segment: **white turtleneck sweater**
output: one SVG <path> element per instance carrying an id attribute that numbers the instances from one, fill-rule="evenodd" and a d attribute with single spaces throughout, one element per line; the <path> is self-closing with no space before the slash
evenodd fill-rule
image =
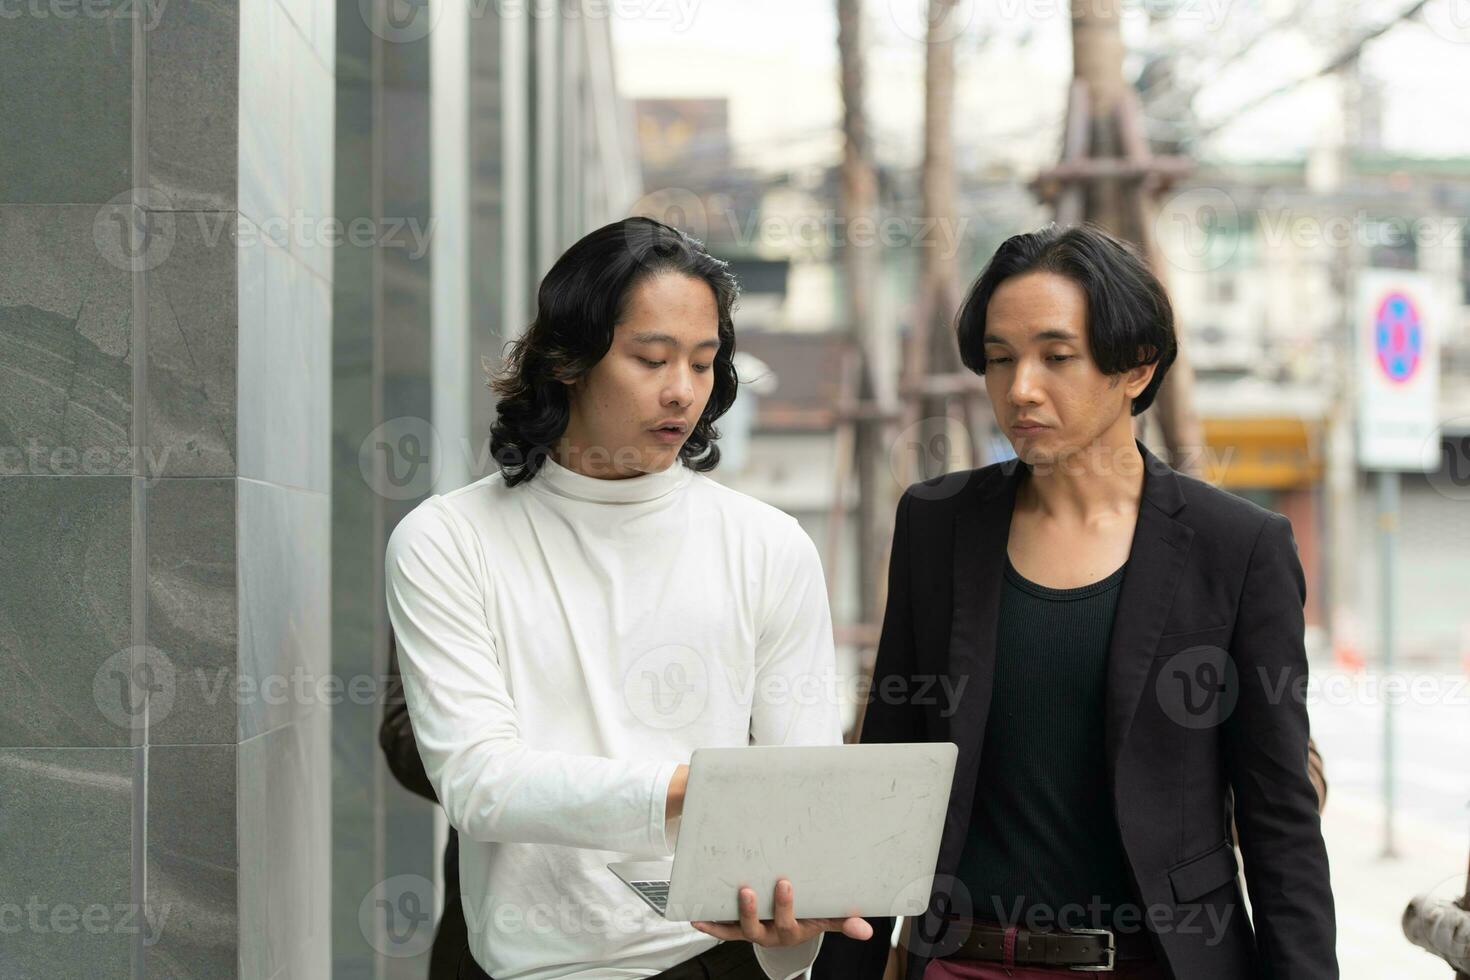
<path id="1" fill-rule="evenodd" d="M 791 516 L 676 464 L 661 472 L 620 480 L 590 478 L 548 460 L 533 480 L 512 489 L 499 473 L 423 502 L 400 522 L 386 546 L 386 591 L 414 733 L 427 775 L 460 838 L 461 885 L 473 956 L 497 980 L 622 979 L 652 976 L 717 944 L 714 938 L 656 915 L 606 867 L 610 862 L 671 856 L 679 822 L 663 820 L 673 771 L 699 747 L 756 744 L 840 744 L 842 730 L 831 678 L 835 667 L 830 615 L 819 558 L 811 541 Z M 811 966 L 821 936 L 799 947 L 755 950 L 769 977 L 788 980 Z"/>

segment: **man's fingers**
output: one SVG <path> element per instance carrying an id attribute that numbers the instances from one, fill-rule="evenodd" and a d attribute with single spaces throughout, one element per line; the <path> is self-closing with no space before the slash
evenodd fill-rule
<path id="1" fill-rule="evenodd" d="M 871 939 L 873 935 L 872 925 L 866 919 L 859 917 L 850 917 L 842 921 L 840 929 L 844 935 L 854 940 L 865 941 Z"/>
<path id="2" fill-rule="evenodd" d="M 756 897 L 754 891 L 749 888 L 740 888 L 739 893 L 739 905 L 741 937 L 752 942 L 762 943 L 764 939 L 766 930 L 756 916 Z"/>
<path id="3" fill-rule="evenodd" d="M 794 911 L 794 888 L 791 882 L 781 878 L 776 884 L 775 889 L 773 923 L 776 930 L 787 941 L 793 941 L 799 928 Z"/>

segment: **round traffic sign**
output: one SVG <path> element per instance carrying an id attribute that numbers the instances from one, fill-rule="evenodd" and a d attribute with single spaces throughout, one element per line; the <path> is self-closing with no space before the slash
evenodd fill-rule
<path id="1" fill-rule="evenodd" d="M 1405 383 L 1413 377 L 1422 361 L 1423 347 L 1423 329 L 1418 307 L 1411 297 L 1398 289 L 1384 296 L 1377 309 L 1374 328 L 1374 343 L 1377 363 L 1382 371 L 1392 382 Z"/>

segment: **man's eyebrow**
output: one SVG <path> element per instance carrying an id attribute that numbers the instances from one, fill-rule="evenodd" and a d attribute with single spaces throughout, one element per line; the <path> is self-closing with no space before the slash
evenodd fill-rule
<path id="1" fill-rule="evenodd" d="M 668 334 L 649 332 L 635 334 L 632 339 L 635 343 L 646 344 L 662 343 L 673 347 L 677 349 L 681 347 L 680 341 Z M 721 347 L 721 341 L 717 338 L 708 338 L 696 344 L 694 349 L 715 348 Z"/>
<path id="2" fill-rule="evenodd" d="M 1077 335 L 1069 331 L 1054 328 L 1038 332 L 1032 339 L 1039 341 L 1067 341 L 1074 342 L 1078 339 Z M 986 334 L 983 339 L 983 343 L 1010 346 L 1007 340 L 995 334 Z"/>

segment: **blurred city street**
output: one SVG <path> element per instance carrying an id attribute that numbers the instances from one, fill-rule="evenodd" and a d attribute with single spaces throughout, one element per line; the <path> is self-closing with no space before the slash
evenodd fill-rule
<path id="1" fill-rule="evenodd" d="M 1405 941 L 1399 919 L 1410 898 L 1424 892 L 1451 899 L 1464 892 L 1466 855 L 1470 842 L 1470 682 L 1463 670 L 1402 675 L 1411 692 L 1416 678 L 1427 698 L 1405 697 L 1394 713 L 1397 809 L 1394 840 L 1397 857 L 1383 858 L 1382 750 L 1383 708 L 1380 698 L 1361 695 L 1381 683 L 1382 675 L 1370 669 L 1358 674 L 1314 663 L 1313 684 L 1325 694 L 1309 706 L 1313 732 L 1326 762 L 1330 793 L 1323 819 L 1337 907 L 1339 960 L 1344 980 L 1449 980 L 1451 973 L 1442 963 Z"/>
<path id="2" fill-rule="evenodd" d="M 929 899 L 966 864 L 987 897 L 1038 870 L 1035 906 L 1064 906 L 1090 892 L 1233 911 L 1226 780 L 1251 780 L 1258 838 L 1290 887 L 1260 890 L 1301 944 L 1269 950 L 1281 974 L 1323 980 L 1333 925 L 1312 806 L 1320 772 L 1297 713 L 1263 697 L 1217 705 L 1238 662 L 1313 672 L 1305 698 L 1328 789 L 1322 824 L 1346 980 L 1452 980 L 1449 964 L 1405 939 L 1404 909 L 1414 896 L 1470 897 L 1470 0 L 0 0 L 0 980 L 462 980 L 465 966 L 531 980 L 638 980 L 690 964 L 703 937 L 622 885 L 601 857 L 674 842 L 693 752 L 860 742 L 864 729 L 959 743 L 965 782 L 1055 804 L 982 816 L 968 799 L 943 812 L 942 860 L 905 859 Z M 1238 918 L 1222 943 L 1171 936 L 1170 971 L 1235 977 L 1257 952 Z M 872 710 L 878 662 L 912 661 L 913 698 Z M 767 670 L 787 691 L 843 689 L 783 710 L 749 693 Z M 1030 836 L 1046 844 L 999 857 L 975 846 Z M 1392 803 L 1385 801 L 1385 700 L 1392 710 Z M 1009 512 L 986 481 L 1020 472 Z M 580 917 L 540 929 L 531 915 L 556 905 Z M 995 682 L 1010 676 L 1012 709 L 990 714 Z M 920 702 L 919 686 L 957 701 L 948 715 Z M 1176 655 L 1207 671 L 1163 674 Z"/>

